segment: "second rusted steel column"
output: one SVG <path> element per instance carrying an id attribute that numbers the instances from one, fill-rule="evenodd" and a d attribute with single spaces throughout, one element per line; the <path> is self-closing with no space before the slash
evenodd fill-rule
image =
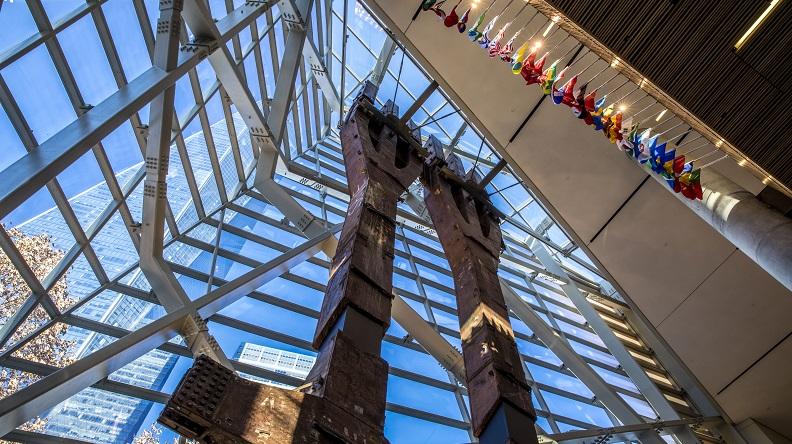
<path id="1" fill-rule="evenodd" d="M 490 209 L 485 192 L 471 193 L 477 186 L 472 175 L 465 176 L 461 161 L 453 154 L 444 162 L 442 147 L 436 140 L 430 138 L 427 148 L 429 155 L 422 179 L 425 187 L 424 200 L 450 265 L 454 280 L 473 430 L 482 444 L 534 444 L 538 442 L 534 425 L 536 418 L 508 314 L 497 274 L 502 241 L 498 218 Z"/>

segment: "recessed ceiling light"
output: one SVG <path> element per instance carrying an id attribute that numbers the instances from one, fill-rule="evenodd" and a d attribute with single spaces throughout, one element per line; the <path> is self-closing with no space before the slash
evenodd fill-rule
<path id="1" fill-rule="evenodd" d="M 551 21 L 545 30 L 542 35 L 543 37 L 547 37 L 554 24 L 555 23 Z"/>
<path id="2" fill-rule="evenodd" d="M 740 38 L 735 45 L 735 49 L 738 50 L 744 45 L 753 34 L 769 16 L 773 11 L 781 2 L 781 0 L 771 0 L 769 5 Z"/>

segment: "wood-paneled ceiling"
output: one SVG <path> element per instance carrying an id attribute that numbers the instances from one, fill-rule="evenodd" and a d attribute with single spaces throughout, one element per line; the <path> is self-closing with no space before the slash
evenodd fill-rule
<path id="1" fill-rule="evenodd" d="M 739 51 L 734 50 L 735 43 L 768 6 L 770 1 L 719 0 L 715 1 L 681 0 L 548 0 L 549 3 L 635 68 L 786 186 L 792 189 L 792 54 L 792 1 L 782 1 Z"/>

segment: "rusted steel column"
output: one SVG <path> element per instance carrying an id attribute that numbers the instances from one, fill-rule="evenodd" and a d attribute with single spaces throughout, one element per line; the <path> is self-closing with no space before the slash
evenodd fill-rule
<path id="1" fill-rule="evenodd" d="M 422 171 L 422 161 L 408 141 L 401 139 L 394 130 L 373 107 L 374 88 L 369 83 L 353 106 L 341 130 L 341 141 L 351 199 L 334 258 L 314 340 L 314 346 L 321 352 L 307 379 L 316 382 L 311 392 L 350 412 L 381 434 L 383 429 L 388 364 L 379 357 L 381 342 L 390 322 L 395 231 L 396 204 L 399 197 Z"/>
<path id="2" fill-rule="evenodd" d="M 383 432 L 385 414 L 388 365 L 380 356 L 381 341 L 390 322 L 397 199 L 423 170 L 423 162 L 414 148 L 418 142 L 404 140 L 392 126 L 396 120 L 385 116 L 373 108 L 374 87 L 368 84 L 354 104 L 341 129 L 341 139 L 351 199 L 332 266 L 313 344 L 320 354 L 301 391 L 291 391 L 246 381 L 205 358 L 199 359 L 182 381 L 159 420 L 184 435 L 205 442 L 331 443 L 371 444 L 386 443 Z"/>
<path id="3" fill-rule="evenodd" d="M 453 154 L 444 162 L 442 146 L 432 137 L 425 147 L 429 153 L 422 180 L 425 186 L 424 199 L 451 268 L 454 280 L 473 430 L 482 444 L 538 443 L 534 426 L 536 415 L 531 402 L 530 389 L 526 384 L 522 365 L 497 275 L 502 240 L 498 217 L 491 208 L 486 194 L 478 187 L 476 178 L 471 174 L 465 175 L 461 161 Z"/>

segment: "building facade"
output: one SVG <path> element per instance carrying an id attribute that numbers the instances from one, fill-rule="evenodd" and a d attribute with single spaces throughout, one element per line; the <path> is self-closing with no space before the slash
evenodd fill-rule
<path id="1" fill-rule="evenodd" d="M 240 362 L 300 379 L 305 379 L 316 361 L 315 357 L 303 354 L 278 349 L 266 346 L 245 342 L 242 343 L 234 356 L 234 358 Z M 288 385 L 256 376 L 250 375 L 243 375 L 247 378 L 261 383 L 283 387 L 289 387 Z"/>

